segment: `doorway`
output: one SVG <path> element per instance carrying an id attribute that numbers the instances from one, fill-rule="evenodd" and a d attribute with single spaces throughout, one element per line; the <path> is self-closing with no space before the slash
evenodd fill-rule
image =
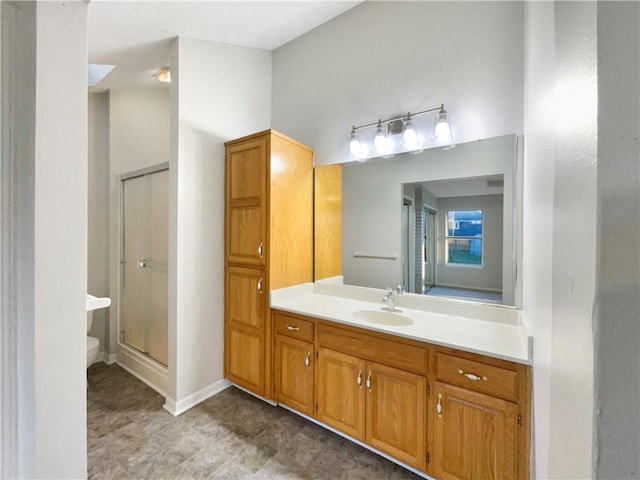
<path id="1" fill-rule="evenodd" d="M 414 255 L 415 249 L 415 207 L 414 209 L 413 199 L 406 197 L 403 199 L 402 214 L 402 243 L 401 247 L 402 251 L 401 255 L 402 261 L 402 289 L 409 292 L 414 292 L 415 279 L 413 273 L 415 270 L 415 259 Z"/>
<path id="2" fill-rule="evenodd" d="M 168 164 L 163 164 L 158 166 L 129 174 L 121 177 L 122 187 L 121 290 L 120 343 L 132 348 L 153 360 L 166 367 L 168 363 L 168 225 L 169 179 Z"/>
<path id="3" fill-rule="evenodd" d="M 435 285 L 436 281 L 437 245 L 436 224 L 436 211 L 426 207 L 423 210 L 423 252 L 425 279 L 424 286 L 425 292 Z"/>

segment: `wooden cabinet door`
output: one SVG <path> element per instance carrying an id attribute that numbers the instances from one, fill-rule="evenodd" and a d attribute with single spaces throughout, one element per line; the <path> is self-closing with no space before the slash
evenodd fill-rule
<path id="1" fill-rule="evenodd" d="M 263 270 L 234 267 L 229 267 L 226 274 L 225 311 L 225 367 L 226 377 L 231 381 L 260 395 L 265 395 L 265 375 L 266 353 L 265 347 L 266 323 L 266 289 Z"/>
<path id="2" fill-rule="evenodd" d="M 365 362 L 359 358 L 324 348 L 318 348 L 316 389 L 317 395 L 317 407 L 316 418 L 320 421 L 337 429 L 359 440 L 364 440 L 365 422 Z"/>
<path id="3" fill-rule="evenodd" d="M 424 470 L 426 466 L 426 381 L 425 377 L 386 366 L 367 362 L 366 397 L 366 442 L 373 447 L 394 457 L 409 465 Z"/>
<path id="4" fill-rule="evenodd" d="M 225 245 L 227 262 L 238 264 L 266 266 L 267 233 L 266 222 L 268 137 L 264 136 L 241 143 L 228 146 L 226 152 L 226 177 L 225 181 L 226 195 L 226 224 Z"/>
<path id="5" fill-rule="evenodd" d="M 496 480 L 507 480 L 517 478 L 517 470 L 516 457 L 517 448 L 516 434 L 518 409 L 514 403 L 440 382 L 436 382 L 435 389 L 431 396 L 429 414 L 433 416 L 431 441 L 430 446 L 431 460 L 429 474 L 441 480 L 459 479 Z"/>
<path id="6" fill-rule="evenodd" d="M 315 359 L 314 347 L 312 343 L 281 335 L 276 335 L 274 373 L 275 395 L 277 401 L 310 416 L 313 415 L 313 401 L 314 397 L 313 382 L 314 377 L 313 370 Z"/>

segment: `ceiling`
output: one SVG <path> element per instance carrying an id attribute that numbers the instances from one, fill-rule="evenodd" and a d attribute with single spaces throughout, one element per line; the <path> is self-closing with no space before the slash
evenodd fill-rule
<path id="1" fill-rule="evenodd" d="M 296 38 L 361 3 L 361 1 L 137 1 L 92 0 L 88 7 L 88 47 L 89 63 L 106 64 L 115 64 L 116 68 L 100 83 L 89 91 L 103 91 L 111 88 L 161 86 L 151 75 L 169 61 L 169 46 L 172 39 L 179 35 L 211 41 L 270 50 L 274 49 Z"/>
<path id="2" fill-rule="evenodd" d="M 459 197 L 504 194 L 504 175 L 491 175 L 487 176 L 423 182 L 414 185 L 421 185 L 437 198 Z"/>

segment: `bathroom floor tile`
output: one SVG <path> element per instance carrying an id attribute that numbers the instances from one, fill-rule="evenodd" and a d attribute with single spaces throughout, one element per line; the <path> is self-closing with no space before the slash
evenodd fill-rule
<path id="1" fill-rule="evenodd" d="M 92 480 L 107 479 L 244 479 L 285 480 L 306 479 L 356 480 L 416 479 L 420 477 L 355 444 L 284 409 L 267 404 L 236 388 L 227 389 L 175 418 L 162 408 L 164 398 L 118 366 L 98 363 L 88 368 L 87 412 L 88 478 Z"/>

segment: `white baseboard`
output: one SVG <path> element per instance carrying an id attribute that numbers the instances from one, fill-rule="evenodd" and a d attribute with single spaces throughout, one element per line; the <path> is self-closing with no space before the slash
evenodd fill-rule
<path id="1" fill-rule="evenodd" d="M 117 362 L 117 355 L 115 354 L 109 354 L 106 352 L 101 352 L 101 357 L 99 357 L 97 361 L 101 361 L 108 365 L 111 365 Z"/>
<path id="2" fill-rule="evenodd" d="M 226 379 L 222 379 L 180 400 L 176 401 L 165 395 L 166 402 L 162 407 L 174 416 L 177 416 L 216 394 L 226 389 L 232 385 Z"/>
<path id="3" fill-rule="evenodd" d="M 162 366 L 144 355 L 124 345 L 119 345 L 120 349 L 116 355 L 116 363 L 128 372 L 135 376 L 144 383 L 165 397 L 168 387 L 168 373 L 167 368 Z"/>

